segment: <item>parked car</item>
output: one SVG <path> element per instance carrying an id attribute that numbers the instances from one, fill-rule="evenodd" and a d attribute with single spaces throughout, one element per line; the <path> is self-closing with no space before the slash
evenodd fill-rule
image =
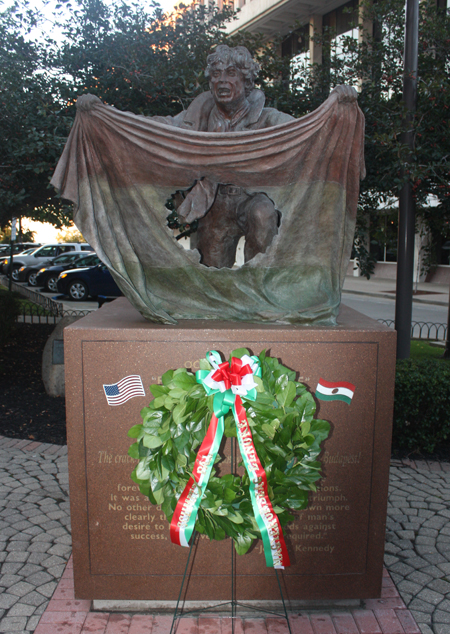
<path id="1" fill-rule="evenodd" d="M 35 272 L 35 285 L 44 289 L 50 292 L 57 292 L 57 281 L 61 272 L 70 269 L 70 270 L 94 266 L 102 263 L 96 254 L 87 255 L 82 253 L 72 253 L 70 254 L 64 254 L 54 259 L 53 262 Z"/>
<path id="2" fill-rule="evenodd" d="M 103 263 L 93 267 L 68 270 L 60 274 L 57 282 L 57 286 L 59 293 L 70 296 L 69 298 L 76 301 L 80 301 L 88 299 L 88 297 L 95 298 L 100 295 L 117 297 L 122 295 L 121 291 L 118 287 L 109 271 Z"/>
<path id="3" fill-rule="evenodd" d="M 18 272 L 21 267 L 31 263 L 42 264 L 50 258 L 65 253 L 72 251 L 93 251 L 92 247 L 86 243 L 59 243 L 55 244 L 47 244 L 42 246 L 29 255 L 18 254 L 13 256 L 13 267 L 12 278 L 16 281 L 18 281 Z M 10 257 L 5 257 L 2 261 L 2 265 L 3 273 L 7 274 L 9 272 L 10 262 Z"/>
<path id="4" fill-rule="evenodd" d="M 41 246 L 41 243 L 28 243 L 14 242 L 13 247 L 13 254 L 25 253 L 25 251 L 30 251 L 35 250 Z M 11 249 L 11 244 L 2 244 L 0 247 L 0 254 L 1 256 L 5 255 L 6 256 L 10 255 Z"/>
<path id="5" fill-rule="evenodd" d="M 72 265 L 78 259 L 88 257 L 86 251 L 72 251 L 50 258 L 43 262 L 36 263 L 35 261 L 29 264 L 23 266 L 18 270 L 17 277 L 17 281 L 22 282 L 27 282 L 29 286 L 35 287 L 37 286 L 36 277 L 39 271 L 44 267 L 48 267 L 67 264 L 66 268 L 73 268 Z M 65 269 L 61 268 L 56 275 L 56 279 L 61 271 Z M 55 287 L 51 290 L 56 291 L 56 283 Z"/>

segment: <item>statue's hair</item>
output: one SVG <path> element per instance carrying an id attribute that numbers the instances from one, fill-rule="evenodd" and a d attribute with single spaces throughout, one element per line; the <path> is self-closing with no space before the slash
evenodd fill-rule
<path id="1" fill-rule="evenodd" d="M 225 64 L 235 66 L 242 74 L 244 78 L 246 95 L 248 96 L 254 87 L 254 82 L 260 69 L 259 65 L 253 60 L 251 55 L 246 47 L 240 46 L 231 48 L 226 45 L 218 45 L 214 52 L 209 55 L 207 59 L 207 67 L 205 71 L 205 77 L 209 80 L 214 66 L 221 62 Z"/>

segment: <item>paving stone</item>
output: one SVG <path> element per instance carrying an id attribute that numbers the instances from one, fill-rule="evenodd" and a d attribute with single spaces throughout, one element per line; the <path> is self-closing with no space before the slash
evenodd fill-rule
<path id="1" fill-rule="evenodd" d="M 9 593 L 15 595 L 19 597 L 21 597 L 25 595 L 34 589 L 33 585 L 30 584 L 24 581 L 19 581 L 21 582 L 17 583 L 9 588 Z"/>
<path id="2" fill-rule="evenodd" d="M 44 602 L 47 603 L 47 598 L 45 597 L 41 594 L 35 591 L 33 591 L 21 598 L 21 602 L 30 605 L 37 607 L 43 604 Z"/>
<path id="3" fill-rule="evenodd" d="M 19 572 L 23 567 L 23 563 L 6 563 L 6 562 L 1 565 L 1 573 L 4 574 L 15 574 Z"/>
<path id="4" fill-rule="evenodd" d="M 439 605 L 439 609 L 444 610 L 450 613 L 450 599 L 446 599 L 440 604 Z"/>
<path id="5" fill-rule="evenodd" d="M 428 584 L 428 588 L 437 592 L 443 595 L 450 593 L 450 584 L 449 582 L 444 580 L 445 579 L 436 579 L 434 580 Z"/>
<path id="6" fill-rule="evenodd" d="M 29 549 L 28 547 L 29 552 L 33 552 L 46 553 L 50 549 L 52 545 L 51 542 L 35 542 L 31 544 L 30 543 Z"/>
<path id="7" fill-rule="evenodd" d="M 437 605 L 442 602 L 444 598 L 443 594 L 439 593 L 428 588 L 424 588 L 421 592 L 418 593 L 417 597 L 422 600 L 432 604 Z"/>
<path id="8" fill-rule="evenodd" d="M 415 540 L 416 545 L 429 545 L 433 547 L 435 546 L 436 541 L 434 537 L 429 537 L 422 535 L 418 535 Z M 414 539 L 414 537 L 411 538 Z"/>
<path id="9" fill-rule="evenodd" d="M 398 552 L 397 556 L 402 559 L 407 560 L 404 562 L 410 565 L 410 560 L 413 559 L 416 555 L 415 551 L 412 548 L 408 550 L 403 550 Z"/>
<path id="10" fill-rule="evenodd" d="M 423 612 L 417 609 L 412 608 L 411 604 L 410 606 L 409 604 L 408 609 L 410 610 L 418 624 L 420 625 L 423 623 L 431 625 L 432 621 L 431 613 L 427 612 Z"/>
<path id="11" fill-rule="evenodd" d="M 2 587 L 9 588 L 13 586 L 23 580 L 23 575 L 7 574 L 0 576 L 0 584 Z"/>
<path id="12" fill-rule="evenodd" d="M 402 595 L 402 598 L 404 592 L 408 593 L 414 596 L 418 594 L 422 590 L 423 586 L 408 580 L 404 580 L 397 584 L 397 588 Z"/>
<path id="13" fill-rule="evenodd" d="M 27 623 L 27 617 L 10 617 L 8 616 L 3 618 L 0 624 L 0 632 L 10 634 L 14 632 L 24 631 Z"/>
<path id="14" fill-rule="evenodd" d="M 416 597 L 411 602 L 408 607 L 412 610 L 421 612 L 425 614 L 431 615 L 434 611 L 434 604 L 428 602 L 420 598 Z"/>
<path id="15" fill-rule="evenodd" d="M 57 584 L 55 581 L 52 581 L 37 587 L 37 592 L 48 598 L 51 598 L 56 588 Z"/>
<path id="16" fill-rule="evenodd" d="M 39 572 L 27 577 L 27 581 L 32 584 L 36 587 L 41 586 L 49 582 L 53 582 L 54 578 L 48 573 L 43 571 L 39 571 Z"/>
<path id="17" fill-rule="evenodd" d="M 428 562 L 424 559 L 416 555 L 414 556 L 406 559 L 405 563 L 406 563 L 411 566 L 416 570 L 420 570 L 424 568 L 429 566 L 429 562 Z"/>
<path id="18" fill-rule="evenodd" d="M 437 564 L 437 566 L 444 574 L 449 575 L 450 575 L 450 561 L 449 563 L 445 563 Z"/>
<path id="19" fill-rule="evenodd" d="M 413 572 L 414 572 L 414 568 L 402 562 L 397 562 L 389 567 L 389 569 L 394 571 L 398 573 L 403 576 L 406 576 Z"/>
<path id="20" fill-rule="evenodd" d="M 444 611 L 437 609 L 433 614 L 433 621 L 436 623 L 445 623 L 450 624 L 450 613 L 446 611 Z"/>
<path id="21" fill-rule="evenodd" d="M 47 553 L 34 552 L 34 553 L 29 554 L 29 557 L 28 562 L 34 564 L 39 565 L 44 560 L 48 557 Z"/>
<path id="22" fill-rule="evenodd" d="M 66 562 L 62 565 L 49 567 L 47 570 L 48 573 L 52 575 L 55 579 L 59 579 L 63 574 L 66 566 Z"/>
<path id="23" fill-rule="evenodd" d="M 8 612 L 8 616 L 22 616 L 29 617 L 33 615 L 36 609 L 34 606 L 25 604 L 21 602 L 17 602 Z"/>
<path id="24" fill-rule="evenodd" d="M 62 544 L 55 544 L 55 545 L 51 547 L 48 551 L 49 554 L 56 555 L 62 557 L 64 557 L 70 555 L 71 550 L 71 546 L 66 545 Z"/>
<path id="25" fill-rule="evenodd" d="M 8 593 L 7 592 L 3 592 L 1 593 L 0 594 L 0 608 L 3 609 L 7 610 L 18 601 L 19 597 Z"/>
<path id="26" fill-rule="evenodd" d="M 42 564 L 45 568 L 49 568 L 53 566 L 60 565 L 65 565 L 66 561 L 60 557 L 56 556 L 57 555 L 52 555 L 43 561 Z"/>
<path id="27" fill-rule="evenodd" d="M 29 553 L 25 552 L 11 552 L 7 554 L 6 561 L 9 562 L 15 563 L 22 562 L 26 562 L 29 557 Z"/>
<path id="28" fill-rule="evenodd" d="M 396 531 L 399 538 L 400 537 L 402 539 L 413 540 L 415 539 L 415 535 L 414 531 L 410 530 L 398 530 L 400 531 Z"/>
<path id="29" fill-rule="evenodd" d="M 31 632 L 35 632 L 34 631 L 37 627 L 40 620 L 40 615 L 35 615 L 28 619 L 26 629 Z"/>
<path id="30" fill-rule="evenodd" d="M 434 626 L 434 630 L 435 634 L 449 634 L 449 630 L 448 625 L 444 625 L 439 623 L 435 623 Z"/>
<path id="31" fill-rule="evenodd" d="M 33 539 L 33 543 L 38 542 L 52 542 L 53 540 L 53 536 L 45 532 L 40 533 L 42 534 L 36 535 Z"/>
<path id="32" fill-rule="evenodd" d="M 444 556 L 435 551 L 434 553 L 430 553 L 423 555 L 423 558 L 427 560 L 431 564 L 435 565 L 441 563 L 447 563 L 448 559 Z"/>

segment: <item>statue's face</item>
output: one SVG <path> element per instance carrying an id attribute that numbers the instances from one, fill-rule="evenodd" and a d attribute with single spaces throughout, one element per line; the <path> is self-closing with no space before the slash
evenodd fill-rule
<path id="1" fill-rule="evenodd" d="M 242 72 L 232 65 L 227 65 L 222 62 L 218 62 L 211 71 L 210 76 L 210 89 L 217 104 L 231 106 L 239 104 L 245 97 L 245 80 Z"/>

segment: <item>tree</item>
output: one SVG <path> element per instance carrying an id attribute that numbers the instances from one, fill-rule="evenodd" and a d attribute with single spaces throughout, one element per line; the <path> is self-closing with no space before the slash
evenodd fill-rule
<path id="1" fill-rule="evenodd" d="M 405 112 L 402 97 L 405 8 L 404 0 L 380 0 L 376 3 L 368 2 L 364 9 L 366 19 L 374 24 L 374 34 L 365 33 L 365 37 L 359 42 L 351 36 L 340 36 L 338 46 L 333 29 L 327 27 L 321 36 L 314 36 L 324 47 L 324 63 L 311 69 L 307 63 L 299 66 L 284 97 L 287 108 L 292 114 L 303 114 L 303 108 L 295 105 L 295 98 L 312 109 L 322 101 L 329 88 L 344 83 L 360 87 L 359 104 L 366 117 L 365 151 L 367 175 L 362 183 L 355 246 L 356 255 L 363 271 L 368 277 L 373 269 L 374 259 L 368 250 L 367 233 L 385 243 L 389 241 L 388 231 L 391 224 L 396 222 L 396 200 L 405 178 L 412 180 L 417 208 L 418 229 L 425 229 L 432 237 L 428 244 L 428 262 L 431 266 L 438 258 L 441 239 L 450 239 L 450 123 L 448 114 L 450 106 L 450 18 L 431 2 L 421 2 L 420 9 L 418 106 L 414 122 L 416 135 L 412 163 L 406 170 L 402 170 L 409 149 L 401 144 L 401 134 Z M 385 208 L 380 216 L 380 207 Z M 358 19 L 354 16 L 355 27 Z"/>
<path id="2" fill-rule="evenodd" d="M 35 13 L 14 8 L 0 14 L 0 32 L 7 45 L 0 53 L 3 111 L 0 117 L 1 150 L 0 225 L 14 215 L 25 215 L 58 223 L 69 222 L 70 212 L 47 186 L 75 115 L 75 100 L 81 93 L 90 92 L 120 109 L 147 115 L 176 114 L 207 87 L 203 72 L 208 54 L 217 43 L 245 44 L 259 61 L 262 69 L 257 84 L 265 91 L 267 104 L 298 117 L 318 107 L 336 84 L 345 83 L 360 87 L 359 103 L 366 117 L 366 155 L 367 177 L 362 183 L 355 247 L 362 271 L 370 275 L 374 261 L 367 244 L 367 232 L 384 242 L 390 227 L 395 227 L 395 202 L 404 178 L 410 178 L 414 184 L 419 222 L 431 236 L 428 259 L 431 265 L 439 255 L 439 239 L 450 240 L 450 197 L 449 180 L 450 132 L 449 127 L 450 19 L 427 1 L 421 3 L 418 110 L 415 118 L 416 140 L 413 159 L 409 172 L 402 176 L 406 148 L 400 142 L 404 112 L 401 98 L 404 36 L 404 0 L 382 0 L 367 3 L 365 11 L 375 26 L 373 34 L 366 33 L 360 42 L 349 36 L 340 36 L 338 47 L 334 31 L 328 27 L 320 37 L 323 48 L 323 64 L 313 67 L 297 62 L 295 72 L 288 57 L 279 57 L 280 39 L 265 44 L 260 36 L 242 32 L 230 38 L 225 33 L 225 23 L 233 18 L 232 10 L 192 5 L 166 17 L 154 4 L 147 10 L 126 0 L 72 0 L 70 19 L 62 10 L 58 21 L 66 37 L 62 44 L 29 42 L 22 34 L 39 20 Z M 434 195 L 435 206 L 429 206 L 429 196 Z M 385 216 L 380 216 L 380 205 L 385 207 Z"/>
<path id="3" fill-rule="evenodd" d="M 1 96 L 0 129 L 0 226 L 5 226 L 12 217 L 26 217 L 36 220 L 48 221 L 58 226 L 66 223 L 68 207 L 55 198 L 49 186 L 49 179 L 62 150 L 70 123 L 62 111 L 61 104 L 54 90 L 54 79 L 51 74 L 45 45 L 26 38 L 30 31 L 39 24 L 39 16 L 25 5 L 16 4 L 0 13 L 0 37 L 3 45 L 0 50 L 0 88 Z"/>
<path id="4" fill-rule="evenodd" d="M 160 115 L 175 114 L 188 105 L 205 87 L 203 72 L 207 57 L 213 46 L 225 40 L 224 26 L 227 19 L 231 19 L 232 11 L 226 8 L 222 12 L 213 7 L 208 9 L 200 5 L 182 9 L 167 18 L 155 4 L 150 13 L 140 6 L 123 2 L 105 2 L 101 0 L 77 0 L 77 8 L 64 25 L 66 39 L 53 61 L 61 76 L 59 87 L 62 98 L 66 103 L 74 103 L 77 96 L 86 92 L 94 93 L 105 102 L 120 109 L 147 115 Z"/>
<path id="5" fill-rule="evenodd" d="M 86 241 L 80 231 L 76 227 L 72 225 L 73 226 L 66 227 L 60 230 L 57 234 L 56 239 L 58 243 L 85 243 Z"/>

